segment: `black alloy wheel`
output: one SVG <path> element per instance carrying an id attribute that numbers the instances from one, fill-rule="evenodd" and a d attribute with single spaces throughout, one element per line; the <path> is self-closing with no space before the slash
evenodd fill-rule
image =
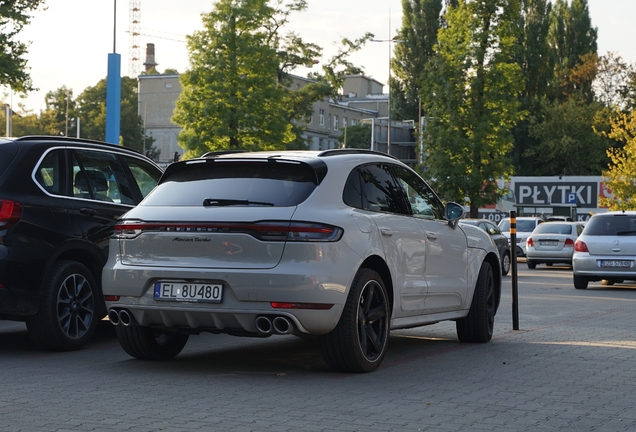
<path id="1" fill-rule="evenodd" d="M 378 368 L 386 354 L 389 336 L 390 316 L 390 303 L 383 280 L 375 271 L 364 268 L 359 270 L 355 277 L 340 319 L 336 328 L 329 333 L 320 337 L 322 354 L 327 364 L 333 369 L 346 372 L 370 372 Z"/>
<path id="2" fill-rule="evenodd" d="M 38 313 L 26 320 L 28 331 L 35 344 L 42 349 L 60 351 L 66 351 L 80 348 L 89 341 L 95 330 L 99 318 L 97 314 L 98 306 L 96 283 L 90 271 L 82 264 L 72 261 L 61 261 L 55 265 L 49 274 L 43 290 L 43 299 Z"/>

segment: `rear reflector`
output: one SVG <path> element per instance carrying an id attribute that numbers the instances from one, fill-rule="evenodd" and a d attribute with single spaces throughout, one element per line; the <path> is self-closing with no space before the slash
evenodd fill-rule
<path id="1" fill-rule="evenodd" d="M 14 201 L 6 200 L 0 200 L 0 229 L 6 229 L 16 224 L 19 220 L 22 214 L 22 207 L 20 203 Z"/>
<path id="2" fill-rule="evenodd" d="M 322 310 L 328 310 L 332 308 L 334 304 L 312 303 L 295 303 L 275 302 L 271 302 L 271 307 L 278 309 L 299 309 Z"/>
<path id="3" fill-rule="evenodd" d="M 104 298 L 105 301 L 116 302 L 120 300 L 120 296 L 114 295 L 105 295 Z"/>

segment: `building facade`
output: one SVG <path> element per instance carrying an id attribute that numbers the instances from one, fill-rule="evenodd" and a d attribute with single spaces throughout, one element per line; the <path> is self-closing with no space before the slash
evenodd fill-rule
<path id="1" fill-rule="evenodd" d="M 310 150 L 325 150 L 341 147 L 340 138 L 347 127 L 362 123 L 372 124 L 372 149 L 392 154 L 411 165 L 415 164 L 414 122 L 391 121 L 391 144 L 389 150 L 388 141 L 388 94 L 383 93 L 383 85 L 372 78 L 358 75 L 346 77 L 344 84 L 344 96 L 341 101 L 323 100 L 314 103 L 312 114 L 303 125 L 305 129 L 304 136 Z M 178 145 L 177 138 L 181 128 L 171 122 L 176 102 L 181 92 L 181 87 L 178 75 L 140 75 L 138 81 L 139 114 L 143 120 L 146 134 L 154 139 L 154 145 L 160 152 L 158 162 L 167 163 L 177 159 L 185 151 Z M 291 89 L 299 89 L 312 82 L 307 78 L 291 76 Z"/>

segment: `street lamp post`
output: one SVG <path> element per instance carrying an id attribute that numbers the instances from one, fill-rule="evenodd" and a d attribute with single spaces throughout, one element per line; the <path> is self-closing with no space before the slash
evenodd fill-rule
<path id="1" fill-rule="evenodd" d="M 398 39 L 398 36 L 396 36 L 392 39 L 387 39 L 383 40 L 373 39 L 369 40 L 372 42 L 388 42 L 388 63 L 389 67 L 388 78 L 388 95 L 387 118 L 388 122 L 387 133 L 387 154 L 391 154 L 390 145 L 391 147 L 391 79 L 392 75 L 391 70 L 392 48 L 392 43 L 398 43 L 406 41 Z M 389 24 L 389 36 L 390 34 L 390 22 Z"/>

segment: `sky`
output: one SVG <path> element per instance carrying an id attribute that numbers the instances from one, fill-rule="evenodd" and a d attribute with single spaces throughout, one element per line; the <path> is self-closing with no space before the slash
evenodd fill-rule
<path id="1" fill-rule="evenodd" d="M 93 86 L 106 77 L 108 54 L 114 51 L 121 55 L 121 75 L 129 75 L 129 0 L 46 0 L 44 8 L 33 13 L 33 19 L 20 35 L 20 39 L 30 44 L 27 60 L 34 86 L 40 90 L 29 93 L 25 98 L 10 93 L 7 88 L 0 89 L 0 99 L 10 102 L 16 111 L 24 112 L 19 103 L 28 111 L 37 113 L 45 108 L 44 100 L 46 93 L 64 86 L 71 88 L 75 97 L 88 87 Z M 337 50 L 336 43 L 343 38 L 355 39 L 368 32 L 374 33 L 376 39 L 385 40 L 392 38 L 401 24 L 401 0 L 307 0 L 308 10 L 293 15 L 289 30 L 298 33 L 305 41 L 315 43 L 323 47 L 323 59 L 328 60 Z M 211 11 L 215 2 L 211 0 L 140 0 L 141 58 L 145 58 L 146 43 L 154 43 L 159 72 L 169 68 L 182 72 L 188 69 L 188 54 L 184 36 L 202 28 L 201 14 Z M 636 63 L 636 26 L 632 23 L 636 12 L 636 0 L 588 0 L 592 23 L 598 30 L 598 53 L 603 54 L 609 51 L 616 52 L 629 62 Z M 389 42 L 370 42 L 350 58 L 353 63 L 364 67 L 366 74 L 385 84 L 389 76 Z M 297 75 L 305 75 L 307 71 L 297 70 Z"/>

